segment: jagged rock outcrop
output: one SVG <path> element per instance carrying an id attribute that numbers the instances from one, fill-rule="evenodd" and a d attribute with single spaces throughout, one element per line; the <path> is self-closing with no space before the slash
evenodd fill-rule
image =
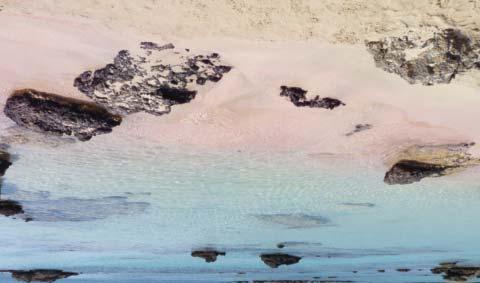
<path id="1" fill-rule="evenodd" d="M 303 88 L 295 87 L 281 86 L 280 96 L 287 97 L 295 106 L 300 107 L 323 108 L 329 109 L 333 109 L 346 104 L 335 98 L 325 97 L 321 99 L 318 95 L 310 99 L 306 97 L 307 91 L 302 89 Z"/>
<path id="2" fill-rule="evenodd" d="M 227 254 L 224 252 L 222 252 L 214 250 L 195 250 L 197 251 L 192 251 L 191 254 L 192 257 L 198 257 L 202 258 L 207 262 L 209 263 L 214 262 L 216 261 L 218 256 L 224 256 Z"/>
<path id="3" fill-rule="evenodd" d="M 94 136 L 98 134 L 110 133 L 113 127 L 120 125 L 122 119 L 120 116 L 109 113 L 106 109 L 93 103 L 60 96 L 59 95 L 37 91 L 32 89 L 16 90 L 7 100 L 4 110 L 5 115 L 21 126 L 32 130 L 59 135 L 72 135 L 83 141 L 89 140 Z"/>
<path id="4" fill-rule="evenodd" d="M 463 143 L 461 144 L 433 145 L 415 146 L 410 147 L 396 155 L 396 160 L 393 165 L 386 173 L 384 178 L 384 182 L 391 185 L 396 184 L 409 184 L 417 182 L 426 177 L 434 177 L 443 176 L 471 166 L 480 164 L 480 160 L 471 156 L 468 150 L 475 143 Z"/>
<path id="5" fill-rule="evenodd" d="M 54 282 L 58 280 L 67 278 L 73 276 L 79 275 L 78 273 L 72 272 L 66 272 L 61 270 L 51 269 L 35 269 L 31 270 L 4 270 L 0 271 L 1 272 L 7 272 L 11 273 L 12 277 L 13 278 L 19 281 L 28 282 L 50 282 L 48 283 Z"/>
<path id="6" fill-rule="evenodd" d="M 141 42 L 138 52 L 123 50 L 118 53 L 114 59 L 113 63 L 107 65 L 103 68 L 93 71 L 85 71 L 75 79 L 74 86 L 98 103 L 115 113 L 124 115 L 132 113 L 144 111 L 151 114 L 160 115 L 170 113 L 172 105 L 187 103 L 196 97 L 198 86 L 203 85 L 208 82 L 218 82 L 221 78 L 233 68 L 222 63 L 219 54 L 213 53 L 206 55 L 192 55 L 176 50 L 173 44 L 161 45 L 151 42 Z"/>
<path id="7" fill-rule="evenodd" d="M 467 281 L 474 278 L 480 278 L 480 266 L 474 266 L 458 265 L 457 262 L 450 262 L 448 263 L 442 263 L 438 266 L 430 270 L 434 274 L 443 274 L 443 278 L 449 281 L 456 282 L 462 282 Z"/>
<path id="8" fill-rule="evenodd" d="M 419 83 L 426 85 L 432 85 L 438 83 L 449 83 L 454 79 L 456 75 L 472 69 L 480 69 L 480 41 L 476 40 L 459 30 L 453 29 L 446 29 L 434 34 L 431 38 L 424 40 L 408 36 L 398 37 L 389 37 L 379 41 L 367 41 L 366 45 L 370 53 L 373 54 L 376 65 L 384 70 L 388 72 L 397 74 L 412 84 Z"/>
<path id="9" fill-rule="evenodd" d="M 298 263 L 301 259 L 301 257 L 296 256 L 283 253 L 274 253 L 270 254 L 264 254 L 260 255 L 261 260 L 267 265 L 272 268 L 276 268 L 282 265 L 290 265 Z"/>

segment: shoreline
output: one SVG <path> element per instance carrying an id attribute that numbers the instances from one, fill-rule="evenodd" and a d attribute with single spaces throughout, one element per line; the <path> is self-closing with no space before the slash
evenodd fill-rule
<path id="1" fill-rule="evenodd" d="M 191 48 L 193 52 L 219 52 L 224 60 L 234 68 L 216 84 L 207 84 L 189 104 L 173 105 L 171 114 L 158 116 L 138 112 L 123 118 L 125 122 L 110 133 L 121 139 L 130 135 L 166 147 L 190 147 L 199 149 L 211 149 L 276 152 L 301 151 L 313 156 L 330 155 L 346 156 L 381 164 L 393 153 L 409 145 L 454 144 L 480 141 L 480 129 L 471 128 L 470 123 L 480 117 L 475 106 L 480 104 L 480 98 L 475 87 L 467 83 L 470 74 L 463 75 L 448 85 L 425 86 L 411 85 L 395 75 L 387 73 L 375 66 L 373 59 L 363 45 L 334 45 L 316 42 L 297 43 L 289 42 L 267 42 L 228 39 L 224 40 L 205 39 L 188 40 L 179 38 L 174 44 L 180 49 Z M 155 40 L 164 36 L 132 35 L 128 28 L 121 39 L 116 39 L 116 32 L 110 28 L 103 28 L 91 20 L 77 23 L 75 17 L 60 25 L 44 26 L 53 17 L 29 18 L 19 15 L 7 16 L 0 19 L 4 25 L 15 26 L 16 34 L 0 33 L 5 39 L 0 58 L 4 63 L 0 73 L 7 78 L 0 83 L 1 108 L 13 89 L 30 88 L 88 101 L 92 101 L 73 87 L 73 79 L 86 69 L 98 68 L 110 62 L 119 50 L 136 46 L 141 40 Z M 301 87 L 313 95 L 338 98 L 347 104 L 332 110 L 295 107 L 291 102 L 279 95 L 281 85 Z M 56 39 L 48 45 L 24 36 L 33 32 Z M 360 124 L 370 124 L 371 129 L 346 136 Z M 13 50 L 19 54 L 28 53 L 28 57 L 21 60 L 11 54 Z M 470 151 L 475 155 L 480 155 L 480 146 L 476 145 Z M 2 131 L 15 124 L 6 121 Z M 59 47 L 69 51 L 58 54 Z M 9 121 L 2 112 L 1 120 Z M 47 59 L 55 57 L 55 65 Z M 100 40 L 93 41 L 100 33 Z M 11 69 L 17 75 L 12 78 Z"/>

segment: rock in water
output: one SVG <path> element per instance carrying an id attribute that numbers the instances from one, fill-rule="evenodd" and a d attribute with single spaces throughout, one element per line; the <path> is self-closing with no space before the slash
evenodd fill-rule
<path id="1" fill-rule="evenodd" d="M 7 100 L 4 110 L 5 115 L 21 126 L 33 130 L 52 134 L 63 135 L 72 135 L 83 141 L 89 140 L 94 136 L 98 134 L 110 133 L 113 127 L 120 125 L 122 119 L 120 116 L 111 114 L 104 108 L 92 103 L 43 92 L 38 91 L 31 89 L 16 90 Z"/>
<path id="2" fill-rule="evenodd" d="M 333 109 L 339 106 L 345 105 L 343 102 L 337 99 L 328 97 L 320 98 L 318 95 L 311 99 L 308 99 L 306 95 L 307 91 L 302 89 L 298 87 L 293 87 L 281 86 L 280 96 L 288 97 L 293 104 L 298 107 L 305 107 L 318 108 Z"/>
<path id="3" fill-rule="evenodd" d="M 276 268 L 280 266 L 281 265 L 290 265 L 298 263 L 301 259 L 302 258 L 297 256 L 281 253 L 274 253 L 272 254 L 264 254 L 260 255 L 261 260 L 267 265 L 272 268 Z"/>
<path id="4" fill-rule="evenodd" d="M 0 200 L 0 215 L 3 215 L 8 217 L 19 214 L 23 214 L 24 212 L 22 207 L 18 202 L 11 200 Z"/>
<path id="5" fill-rule="evenodd" d="M 454 79 L 457 74 L 462 73 L 471 69 L 480 69 L 480 41 L 471 38 L 466 34 L 459 30 L 451 29 L 446 29 L 425 40 L 406 36 L 400 37 L 390 37 L 377 41 L 370 41 L 365 43 L 370 53 L 373 54 L 376 65 L 384 70 L 388 72 L 397 74 L 412 84 L 419 83 L 426 85 L 432 85 L 438 83 L 449 83 Z"/>
<path id="6" fill-rule="evenodd" d="M 0 272 L 7 272 L 11 273 L 12 277 L 13 278 L 19 281 L 28 282 L 50 282 L 48 283 L 54 282 L 57 280 L 64 279 L 69 277 L 78 275 L 78 273 L 70 272 L 66 272 L 61 270 L 49 269 L 35 269 L 33 270 L 6 270 Z"/>
<path id="7" fill-rule="evenodd" d="M 391 185 L 396 184 L 409 184 L 417 182 L 426 177 L 435 177 L 447 175 L 466 168 L 480 164 L 480 160 L 471 156 L 467 150 L 475 143 L 464 143 L 460 144 L 432 145 L 420 145 L 412 146 L 396 154 L 395 161 L 390 169 L 385 173 L 384 182 Z"/>
<path id="8" fill-rule="evenodd" d="M 459 265 L 455 262 L 450 263 L 442 263 L 437 267 L 430 270 L 434 274 L 443 274 L 443 278 L 449 281 L 456 282 L 464 282 L 475 277 L 479 278 L 480 274 L 480 267 L 476 266 L 463 266 Z"/>
<path id="9" fill-rule="evenodd" d="M 214 250 L 200 250 L 196 251 L 193 251 L 191 254 L 192 257 L 199 257 L 204 259 L 206 263 L 207 262 L 210 263 L 210 262 L 214 262 L 216 261 L 218 256 L 225 256 L 226 254 L 225 252 L 221 252 Z"/>
<path id="10" fill-rule="evenodd" d="M 5 151 L 0 149 L 0 177 L 4 175 L 5 174 L 7 169 L 11 166 L 10 155 L 9 153 Z"/>
<path id="11" fill-rule="evenodd" d="M 433 164 L 415 161 L 416 160 L 402 160 L 393 165 L 393 166 L 386 174 L 384 179 L 385 183 L 390 184 L 409 184 L 417 182 L 426 177 L 438 176 L 442 176 L 449 167 L 438 164 Z"/>
<path id="12" fill-rule="evenodd" d="M 160 115 L 170 113 L 172 105 L 187 103 L 194 99 L 200 86 L 208 82 L 217 82 L 233 68 L 221 63 L 219 54 L 213 53 L 206 55 L 192 55 L 186 52 L 174 51 L 175 47 L 171 44 L 161 46 L 152 42 L 142 42 L 138 51 L 134 52 L 123 50 L 118 53 L 111 64 L 107 65 L 103 68 L 93 71 L 85 71 L 75 79 L 74 86 L 98 103 L 115 113 L 124 115 L 132 113 L 144 111 L 151 114 Z"/>

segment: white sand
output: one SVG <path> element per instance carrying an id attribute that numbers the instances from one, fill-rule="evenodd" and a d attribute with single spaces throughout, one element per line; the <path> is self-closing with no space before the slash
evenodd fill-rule
<path id="1" fill-rule="evenodd" d="M 190 48 L 193 52 L 216 51 L 235 68 L 218 83 L 210 86 L 191 103 L 174 107 L 171 114 L 159 117 L 141 113 L 129 116 L 111 135 L 119 137 L 132 136 L 164 146 L 179 146 L 244 150 L 304 151 L 314 156 L 333 154 L 351 157 L 366 157 L 373 162 L 380 161 L 397 148 L 416 143 L 480 142 L 480 128 L 475 125 L 480 119 L 480 94 L 477 75 L 466 75 L 448 85 L 431 86 L 410 85 L 400 78 L 376 68 L 370 55 L 361 44 L 348 45 L 339 43 L 334 34 L 345 25 L 354 38 L 348 42 L 362 42 L 366 37 L 392 33 L 400 30 L 398 21 L 393 25 L 395 17 L 408 14 L 413 8 L 424 9 L 432 7 L 439 13 L 437 2 L 447 5 L 444 11 L 467 27 L 478 25 L 478 18 L 472 18 L 472 13 L 479 12 L 479 1 L 462 1 L 473 7 L 457 9 L 446 1 L 311 1 L 309 8 L 326 11 L 313 14 L 321 19 L 310 37 L 305 35 L 309 29 L 306 18 L 305 1 L 293 1 L 301 6 L 292 10 L 286 1 L 260 1 L 255 5 L 246 5 L 237 13 L 232 3 L 239 5 L 244 1 L 192 1 L 141 1 L 0 1 L 4 8 L 0 13 L 0 108 L 13 89 L 25 87 L 88 99 L 73 87 L 73 79 L 84 70 L 103 66 L 112 60 L 118 50 L 132 48 L 143 39 L 163 43 L 172 41 L 179 48 Z M 279 86 L 284 85 L 301 86 L 312 94 L 339 98 L 348 105 L 332 110 L 297 108 L 279 94 Z M 360 123 L 372 123 L 373 129 L 348 137 L 344 136 Z M 3 130 L 14 124 L 1 114 L 0 120 Z M 406 17 L 414 27 L 422 22 L 418 16 Z M 385 23 L 381 30 L 362 33 L 362 29 L 374 29 L 378 23 Z M 259 26 L 252 24 L 253 19 L 266 22 Z M 297 40 L 303 37 L 313 39 L 304 43 Z M 423 22 L 435 21 L 430 14 Z M 390 11 L 383 11 L 388 4 L 374 5 L 389 2 Z M 156 10 L 143 5 L 158 5 Z M 475 147 L 473 152 L 480 152 L 480 147 Z M 272 10 L 267 9 L 268 5 L 277 7 Z"/>

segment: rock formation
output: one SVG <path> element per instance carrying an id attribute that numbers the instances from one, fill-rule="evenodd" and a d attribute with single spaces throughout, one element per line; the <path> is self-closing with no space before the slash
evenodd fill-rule
<path id="1" fill-rule="evenodd" d="M 64 279 L 69 277 L 78 275 L 78 273 L 70 272 L 66 272 L 61 270 L 49 269 L 36 269 L 32 270 L 4 270 L 0 271 L 1 272 L 7 272 L 11 273 L 12 277 L 13 278 L 19 281 L 28 282 L 50 282 L 48 283 L 54 282 L 57 280 Z"/>
<path id="2" fill-rule="evenodd" d="M 455 261 L 450 263 L 442 263 L 437 267 L 430 270 L 434 274 L 443 274 L 443 278 L 449 281 L 456 282 L 463 282 L 476 277 L 480 279 L 480 267 L 476 266 L 466 266 L 458 265 Z"/>
<path id="3" fill-rule="evenodd" d="M 328 97 L 320 98 L 318 95 L 310 99 L 306 97 L 307 91 L 302 89 L 303 88 L 295 87 L 281 86 L 280 96 L 287 97 L 295 106 L 299 107 L 322 108 L 329 109 L 333 109 L 339 106 L 345 105 L 346 104 L 337 99 Z"/>
<path id="4" fill-rule="evenodd" d="M 301 259 L 302 258 L 297 256 L 281 253 L 273 253 L 271 254 L 264 254 L 260 255 L 261 260 L 267 265 L 272 268 L 276 268 L 280 266 L 281 265 L 290 265 L 298 263 Z"/>
<path id="5" fill-rule="evenodd" d="M 74 86 L 98 103 L 115 113 L 124 115 L 142 111 L 152 114 L 159 115 L 170 113 L 172 105 L 186 103 L 195 98 L 199 86 L 211 82 L 218 82 L 221 78 L 233 68 L 222 63 L 219 54 L 213 53 L 206 55 L 197 55 L 183 54 L 179 51 L 174 51 L 174 47 L 171 43 L 162 46 L 152 42 L 141 42 L 139 51 L 135 53 L 125 50 L 120 51 L 111 63 L 100 69 L 93 71 L 85 71 L 75 79 Z"/>
<path id="6" fill-rule="evenodd" d="M 202 258 L 207 262 L 209 263 L 214 262 L 216 261 L 218 256 L 225 256 L 226 254 L 225 252 L 221 252 L 214 250 L 199 250 L 195 251 L 192 251 L 191 254 L 192 257 L 198 257 Z"/>
<path id="7" fill-rule="evenodd" d="M 431 38 L 424 40 L 417 38 L 407 36 L 399 37 L 388 37 L 378 41 L 367 41 L 366 45 L 370 53 L 373 54 L 376 66 L 388 72 L 397 74 L 412 84 L 419 83 L 426 85 L 432 85 L 438 83 L 449 83 L 459 74 L 472 69 L 480 69 L 480 41 L 476 40 L 459 30 L 451 29 L 446 29 L 434 34 Z"/>
<path id="8" fill-rule="evenodd" d="M 391 185 L 396 184 L 409 184 L 417 182 L 426 177 L 434 177 L 443 176 L 471 166 L 480 164 L 480 160 L 471 156 L 467 151 L 474 143 L 463 143 L 461 144 L 433 145 L 417 146 L 412 146 L 397 154 L 396 159 L 392 166 L 386 173 L 384 178 L 384 182 Z"/>
<path id="9" fill-rule="evenodd" d="M 94 136 L 98 134 L 102 134 L 111 132 L 113 127 L 118 126 L 121 122 L 121 117 L 110 113 L 102 107 L 92 103 L 64 97 L 57 95 L 38 91 L 31 89 L 16 90 L 7 100 L 4 111 L 6 115 L 20 126 L 33 130 L 58 135 L 72 135 L 83 141 L 89 140 Z"/>

